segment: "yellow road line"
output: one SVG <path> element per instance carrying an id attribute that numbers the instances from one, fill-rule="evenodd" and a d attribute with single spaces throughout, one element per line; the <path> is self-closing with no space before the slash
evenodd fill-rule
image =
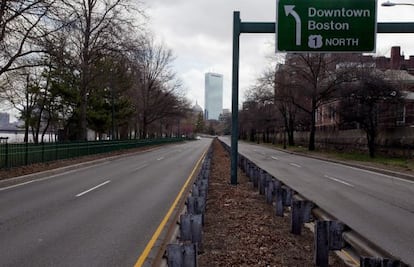
<path id="1" fill-rule="evenodd" d="M 361 265 L 360 264 L 360 262 L 356 261 L 353 256 L 349 254 L 346 250 L 341 250 L 342 253 L 351 261 L 357 266 Z"/>
<path id="2" fill-rule="evenodd" d="M 141 267 L 144 263 L 155 243 L 171 216 L 179 201 L 184 193 L 194 174 L 201 162 L 207 152 L 207 149 L 202 155 L 196 164 L 186 181 L 184 185 L 179 193 L 168 211 L 158 227 L 142 253 L 138 259 L 138 260 L 134 266 L 135 267 Z"/>

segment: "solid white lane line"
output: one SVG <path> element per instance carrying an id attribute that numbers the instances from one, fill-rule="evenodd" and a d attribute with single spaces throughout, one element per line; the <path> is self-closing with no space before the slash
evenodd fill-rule
<path id="1" fill-rule="evenodd" d="M 355 186 L 349 183 L 334 177 L 326 175 L 324 175 L 324 177 L 329 179 L 343 184 L 351 187 L 353 187 Z"/>
<path id="2" fill-rule="evenodd" d="M 300 168 L 301 168 L 301 166 L 297 164 L 293 163 L 289 163 L 289 165 L 294 166 Z"/>
<path id="3" fill-rule="evenodd" d="M 55 174 L 41 178 L 35 179 L 37 178 L 33 178 L 33 180 L 5 187 L 0 188 L 0 191 L 4 191 L 10 189 L 11 189 L 29 184 L 36 182 L 46 181 L 47 180 L 61 176 L 62 176 L 73 173 L 88 169 L 93 168 L 97 166 L 104 165 L 108 164 L 110 162 L 105 162 L 101 163 L 94 165 L 83 167 L 76 169 L 71 170 L 60 173 Z M 24 177 L 25 176 L 20 176 L 22 177 L 11 178 L 12 180 L 18 178 Z M 31 175 L 30 173 L 29 175 L 25 175 L 27 176 Z"/>
<path id="4" fill-rule="evenodd" d="M 271 158 L 275 160 L 278 160 L 278 158 L 273 156 Z"/>
<path id="5" fill-rule="evenodd" d="M 35 180 L 31 180 L 31 181 L 26 182 L 14 185 L 9 186 L 2 188 L 0 188 L 0 191 L 3 191 L 17 187 L 29 184 L 35 182 Z"/>
<path id="6" fill-rule="evenodd" d="M 84 195 L 103 186 L 111 182 L 112 181 L 108 180 L 94 187 L 87 190 L 76 195 L 76 197 L 79 197 Z"/>

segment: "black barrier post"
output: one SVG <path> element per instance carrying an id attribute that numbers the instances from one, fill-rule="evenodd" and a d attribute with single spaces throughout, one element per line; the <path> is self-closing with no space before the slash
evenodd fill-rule
<path id="1" fill-rule="evenodd" d="M 363 267 L 398 267 L 402 266 L 400 261 L 399 260 L 395 260 L 383 258 L 367 257 L 361 257 L 360 260 L 360 266 Z"/>
<path id="2" fill-rule="evenodd" d="M 284 213 L 283 196 L 283 190 L 281 186 L 280 186 L 275 189 L 276 194 L 276 204 L 275 208 L 276 212 L 276 216 L 283 217 Z"/>
<path id="3" fill-rule="evenodd" d="M 302 215 L 301 213 L 303 209 L 304 201 L 297 200 L 293 200 L 292 204 L 291 221 L 291 233 L 295 235 L 299 235 L 301 234 L 302 224 Z"/>
<path id="4" fill-rule="evenodd" d="M 182 246 L 179 244 L 169 244 L 167 247 L 167 263 L 169 267 L 179 267 L 183 266 L 183 253 Z"/>
<path id="5" fill-rule="evenodd" d="M 329 221 L 317 221 L 315 225 L 315 265 L 321 267 L 327 267 L 329 264 Z"/>

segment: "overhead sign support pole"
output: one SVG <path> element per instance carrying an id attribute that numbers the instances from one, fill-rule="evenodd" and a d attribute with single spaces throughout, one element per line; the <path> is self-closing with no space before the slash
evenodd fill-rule
<path id="1" fill-rule="evenodd" d="M 275 23 L 270 23 L 252 22 L 242 23 L 240 17 L 240 11 L 234 11 L 233 16 L 233 42 L 232 85 L 232 119 L 231 142 L 231 179 L 230 183 L 233 185 L 237 185 L 238 181 L 237 176 L 238 152 L 238 141 L 239 131 L 238 127 L 239 89 L 239 61 L 240 39 L 240 33 L 275 33 Z"/>
<path id="2" fill-rule="evenodd" d="M 238 137 L 239 133 L 238 128 L 238 107 L 239 103 L 238 99 L 239 93 L 239 59 L 240 37 L 240 27 L 241 23 L 239 11 L 235 11 L 233 15 L 233 53 L 232 86 L 232 116 L 231 155 L 231 185 L 237 185 L 237 173 L 238 151 Z"/>
<path id="3" fill-rule="evenodd" d="M 238 142 L 238 137 L 239 133 L 238 124 L 238 107 L 239 103 L 238 99 L 239 95 L 239 60 L 240 38 L 240 33 L 275 33 L 276 23 L 268 22 L 241 22 L 239 11 L 234 11 L 233 16 L 233 52 L 232 95 L 232 114 L 231 159 L 231 185 L 237 185 Z M 414 23 L 377 23 L 377 33 L 414 33 Z"/>

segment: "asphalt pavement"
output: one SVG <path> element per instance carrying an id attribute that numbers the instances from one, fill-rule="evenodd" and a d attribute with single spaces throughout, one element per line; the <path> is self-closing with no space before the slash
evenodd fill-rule
<path id="1" fill-rule="evenodd" d="M 414 181 L 338 163 L 330 162 L 288 153 L 263 146 L 240 142 L 238 149 L 241 154 L 300 194 L 307 198 L 366 238 L 402 260 L 408 264 L 414 265 Z M 231 144 L 229 138 L 222 138 L 227 144 Z"/>
<path id="2" fill-rule="evenodd" d="M 200 140 L 164 146 L 148 152 L 144 152 L 97 162 L 86 166 L 79 165 L 75 169 L 42 176 L 24 183 L 9 187 L 0 188 L 0 266 L 133 266 L 168 210 L 201 156 L 211 143 L 211 139 L 204 138 Z"/>

